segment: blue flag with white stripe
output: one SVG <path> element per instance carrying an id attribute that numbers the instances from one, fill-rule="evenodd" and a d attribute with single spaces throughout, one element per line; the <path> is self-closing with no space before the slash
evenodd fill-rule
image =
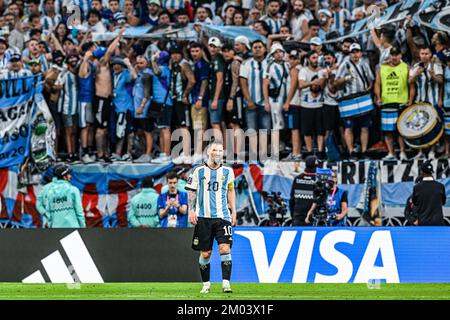
<path id="1" fill-rule="evenodd" d="M 35 94 L 41 91 L 42 83 L 39 76 L 26 77 L 4 80 L 0 80 L 0 168 L 10 167 L 24 162 L 25 158 L 28 157 L 30 149 L 29 144 L 31 133 L 31 129 L 32 117 L 36 108 L 36 104 L 34 100 Z"/>

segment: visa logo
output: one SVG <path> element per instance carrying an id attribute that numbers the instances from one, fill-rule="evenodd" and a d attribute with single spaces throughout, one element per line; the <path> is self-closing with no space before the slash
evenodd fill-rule
<path id="1" fill-rule="evenodd" d="M 364 253 L 360 265 L 354 266 L 350 258 L 335 248 L 337 243 L 346 243 L 354 245 L 356 231 L 341 229 L 329 232 L 320 240 L 319 251 L 321 258 L 336 268 L 337 272 L 332 275 L 327 275 L 316 272 L 314 278 L 314 283 L 348 283 L 352 277 L 355 267 L 356 271 L 353 283 L 367 283 L 374 279 L 383 279 L 388 283 L 399 283 L 399 277 L 396 259 L 390 231 L 382 230 L 373 232 Z M 259 281 L 263 283 L 277 283 L 279 279 L 291 250 L 297 250 L 297 254 L 292 281 L 294 283 L 306 283 L 310 269 L 317 231 L 302 231 L 298 248 L 292 247 L 298 231 L 283 231 L 281 235 L 270 263 L 268 259 L 266 244 L 263 232 L 259 231 L 245 231 L 235 230 L 235 234 L 239 235 L 249 240 Z M 378 254 L 382 261 L 382 266 L 375 265 Z"/>

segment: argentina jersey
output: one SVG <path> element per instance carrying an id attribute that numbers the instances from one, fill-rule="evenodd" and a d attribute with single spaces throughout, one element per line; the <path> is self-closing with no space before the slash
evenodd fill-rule
<path id="1" fill-rule="evenodd" d="M 18 78 L 31 76 L 33 75 L 30 71 L 26 69 L 22 69 L 18 71 L 14 71 L 7 69 L 2 69 L 0 72 L 0 78 L 1 80 L 12 79 Z"/>
<path id="2" fill-rule="evenodd" d="M 42 17 L 41 20 L 42 29 L 46 31 L 50 31 L 53 30 L 54 27 L 58 25 L 61 20 L 61 16 L 59 15 L 52 16 L 54 17 L 46 16 Z"/>
<path id="3" fill-rule="evenodd" d="M 168 10 L 176 10 L 183 9 L 185 6 L 184 1 L 180 0 L 163 0 L 162 3 L 163 8 L 167 9 Z"/>
<path id="4" fill-rule="evenodd" d="M 248 90 L 250 94 L 252 100 L 255 104 L 260 105 L 264 105 L 263 88 L 263 83 L 264 73 L 267 67 L 267 60 L 259 61 L 255 60 L 254 58 L 250 58 L 242 63 L 240 69 L 240 77 L 247 80 Z"/>
<path id="5" fill-rule="evenodd" d="M 440 95 L 440 84 L 432 79 L 432 77 L 430 73 L 430 69 L 433 68 L 435 75 L 439 75 L 443 76 L 443 69 L 440 63 L 429 63 L 423 72 L 417 77 L 415 82 L 416 88 L 416 94 L 415 103 L 428 102 L 437 107 Z M 416 63 L 410 71 L 410 77 L 414 76 L 418 71 L 420 67 L 420 63 Z"/>
<path id="6" fill-rule="evenodd" d="M 333 30 L 340 32 L 342 35 L 345 27 L 345 21 L 351 19 L 351 14 L 349 10 L 345 9 L 341 9 L 333 12 L 334 20 L 333 24 L 332 29 Z"/>
<path id="7" fill-rule="evenodd" d="M 234 173 L 232 168 L 221 165 L 218 169 L 212 169 L 206 164 L 204 164 L 195 168 L 185 188 L 189 191 L 193 191 L 197 193 L 195 210 L 197 217 L 210 218 L 220 218 L 231 222 L 231 215 L 228 206 L 228 190 L 234 188 Z"/>
<path id="8" fill-rule="evenodd" d="M 271 34 L 277 34 L 279 33 L 281 28 L 285 23 L 284 19 L 277 17 L 278 18 L 273 18 L 266 15 L 267 16 L 263 16 L 260 20 L 262 20 L 266 22 L 269 27 Z"/>
<path id="9" fill-rule="evenodd" d="M 79 96 L 78 94 L 77 75 L 69 71 L 67 71 L 64 75 L 62 79 L 63 83 L 63 87 L 60 94 L 58 102 L 58 111 L 65 115 L 75 115 L 78 111 Z"/>
<path id="10" fill-rule="evenodd" d="M 282 102 L 286 101 L 288 93 L 288 84 L 290 81 L 290 69 L 289 65 L 285 62 L 279 63 L 274 62 L 269 64 L 265 73 L 264 77 L 270 81 L 270 88 L 273 89 L 281 88 L 277 97 L 269 97 L 274 102 Z"/>
<path id="11" fill-rule="evenodd" d="M 444 70 L 444 107 L 446 108 L 450 108 L 450 67 L 447 66 Z"/>

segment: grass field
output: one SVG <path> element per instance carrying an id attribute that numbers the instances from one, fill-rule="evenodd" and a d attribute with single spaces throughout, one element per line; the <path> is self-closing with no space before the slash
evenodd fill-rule
<path id="1" fill-rule="evenodd" d="M 414 300 L 418 299 L 445 300 L 450 300 L 450 284 L 381 284 L 379 289 L 369 289 L 366 284 L 256 284 L 232 283 L 233 294 L 224 294 L 221 290 L 221 284 L 212 284 L 210 294 L 200 294 L 201 283 L 119 283 L 97 284 L 80 284 L 79 287 L 61 284 L 34 284 L 0 283 L 0 300 L 23 299 L 58 300 L 149 300 L 203 300 L 207 299 L 218 300 L 228 299 L 233 300 L 313 300 L 320 299 L 333 300 L 337 299 L 352 300 Z"/>

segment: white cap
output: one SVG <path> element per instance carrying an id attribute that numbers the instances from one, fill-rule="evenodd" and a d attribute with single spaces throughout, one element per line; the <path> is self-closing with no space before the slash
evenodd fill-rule
<path id="1" fill-rule="evenodd" d="M 282 50 L 280 51 L 286 52 L 284 48 L 280 43 L 276 42 L 277 43 L 274 43 L 271 47 L 270 55 L 272 55 L 278 50 Z"/>
<path id="2" fill-rule="evenodd" d="M 322 13 L 329 17 L 330 18 L 334 17 L 333 16 L 333 14 L 330 10 L 326 9 L 320 9 L 318 12 L 319 14 Z"/>
<path id="3" fill-rule="evenodd" d="M 248 48 L 250 48 L 250 44 L 249 40 L 246 36 L 240 35 L 241 36 L 237 36 L 234 41 L 236 42 L 234 43 L 239 43 L 243 44 Z"/>
<path id="4" fill-rule="evenodd" d="M 310 44 L 316 45 L 319 46 L 323 44 L 323 42 L 321 38 L 317 37 L 314 37 L 310 39 Z"/>
<path id="5" fill-rule="evenodd" d="M 215 37 L 211 37 L 208 41 L 208 45 L 214 45 L 216 47 L 221 48 L 222 46 L 222 44 L 219 38 Z"/>
<path id="6" fill-rule="evenodd" d="M 361 52 L 361 46 L 357 43 L 353 43 L 352 45 L 351 43 L 350 50 L 349 48 L 350 52 L 354 50 L 360 50 Z"/>

